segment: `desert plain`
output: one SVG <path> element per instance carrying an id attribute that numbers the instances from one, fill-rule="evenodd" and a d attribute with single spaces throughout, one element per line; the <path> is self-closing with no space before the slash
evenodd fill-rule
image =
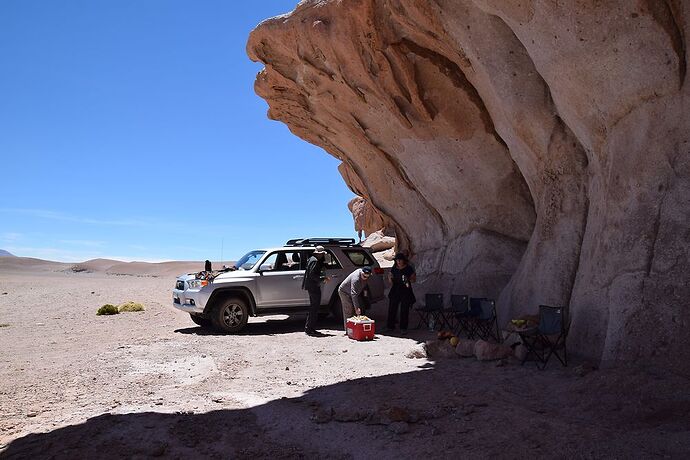
<path id="1" fill-rule="evenodd" d="M 445 456 L 457 458 L 686 458 L 690 455 L 690 397 L 688 377 L 646 367 L 599 369 L 572 354 L 568 368 L 553 360 L 544 371 L 512 359 L 484 362 L 469 358 L 434 359 L 425 355 L 423 343 L 435 336 L 423 328 L 404 336 L 379 334 L 373 342 L 355 342 L 342 335 L 338 322 L 326 320 L 319 324 L 324 337 L 308 337 L 303 333 L 304 315 L 252 318 L 246 332 L 228 336 L 201 329 L 184 313 L 171 308 L 171 290 L 176 274 L 199 269 L 198 263 L 130 264 L 96 261 L 76 266 L 21 258 L 0 258 L 0 458 L 362 458 L 423 458 Z M 98 307 L 132 300 L 144 304 L 146 311 L 96 317 Z M 370 314 L 382 325 L 387 305 L 381 301 Z"/>

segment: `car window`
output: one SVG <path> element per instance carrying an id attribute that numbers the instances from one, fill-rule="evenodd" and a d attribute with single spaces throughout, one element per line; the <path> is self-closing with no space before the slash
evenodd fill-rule
<path id="1" fill-rule="evenodd" d="M 275 270 L 277 265 L 278 253 L 272 253 L 262 262 L 259 268 L 260 271 L 271 271 Z"/>
<path id="2" fill-rule="evenodd" d="M 341 269 L 342 266 L 334 254 L 328 249 L 326 249 L 326 255 L 324 261 L 324 267 L 327 269 Z M 306 261 L 312 254 L 314 250 L 309 250 L 307 251 L 303 251 L 305 260 L 302 265 L 302 269 L 306 269 Z"/>
<path id="3" fill-rule="evenodd" d="M 252 251 L 246 254 L 241 258 L 237 261 L 235 265 L 238 270 L 250 270 L 258 261 L 265 253 L 266 251 L 257 250 L 259 251 Z"/>
<path id="4" fill-rule="evenodd" d="M 267 271 L 285 271 L 300 270 L 300 263 L 302 258 L 300 252 L 296 251 L 278 251 L 269 254 L 260 266 L 260 270 L 264 272 Z"/>
<path id="5" fill-rule="evenodd" d="M 368 266 L 374 265 L 373 261 L 367 252 L 363 250 L 355 250 L 343 249 L 343 251 L 350 261 L 357 267 Z"/>
<path id="6" fill-rule="evenodd" d="M 335 256 L 330 250 L 326 249 L 326 254 L 325 258 L 324 265 L 326 269 L 339 269 L 343 267 L 341 265 Z"/>

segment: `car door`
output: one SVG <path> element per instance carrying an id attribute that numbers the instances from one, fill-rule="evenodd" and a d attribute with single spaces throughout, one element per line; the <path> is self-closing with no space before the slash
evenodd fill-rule
<path id="1" fill-rule="evenodd" d="M 328 305 L 333 294 L 333 293 L 342 282 L 347 275 L 344 272 L 343 267 L 333 251 L 326 247 L 326 255 L 324 259 L 324 267 L 326 275 L 331 280 L 323 285 L 322 290 L 321 305 Z"/>
<path id="2" fill-rule="evenodd" d="M 300 268 L 299 262 L 295 263 L 292 256 L 295 251 L 283 250 L 270 252 L 256 270 L 259 275 L 256 279 L 257 301 L 257 308 L 290 307 L 296 307 L 308 305 L 308 293 L 301 288 L 304 275 L 304 270 Z"/>

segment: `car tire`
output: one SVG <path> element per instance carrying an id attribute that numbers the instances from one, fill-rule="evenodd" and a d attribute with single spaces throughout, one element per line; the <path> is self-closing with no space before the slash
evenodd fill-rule
<path id="1" fill-rule="evenodd" d="M 196 314 L 190 313 L 191 320 L 196 324 L 202 327 L 203 328 L 210 328 L 212 327 L 212 323 L 210 319 L 201 316 Z"/>
<path id="2" fill-rule="evenodd" d="M 331 315 L 336 321 L 341 322 L 343 321 L 342 302 L 341 304 L 340 296 L 336 293 L 333 301 L 331 304 Z"/>
<path id="3" fill-rule="evenodd" d="M 246 326 L 249 315 L 249 309 L 245 301 L 238 297 L 231 297 L 218 302 L 211 312 L 211 320 L 214 327 L 221 332 L 234 333 L 241 331 Z"/>

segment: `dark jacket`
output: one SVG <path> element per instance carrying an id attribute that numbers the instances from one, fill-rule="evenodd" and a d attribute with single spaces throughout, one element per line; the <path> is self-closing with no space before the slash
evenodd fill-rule
<path id="1" fill-rule="evenodd" d="M 413 304 L 416 300 L 409 278 L 415 274 L 415 269 L 410 265 L 408 265 L 402 269 L 398 269 L 395 265 L 391 268 L 392 285 L 388 295 L 389 299 L 397 301 Z"/>
<path id="2" fill-rule="evenodd" d="M 325 277 L 324 262 L 316 257 L 312 255 L 308 260 L 306 269 L 302 284 L 302 289 L 309 290 L 320 289 L 321 284 Z"/>

